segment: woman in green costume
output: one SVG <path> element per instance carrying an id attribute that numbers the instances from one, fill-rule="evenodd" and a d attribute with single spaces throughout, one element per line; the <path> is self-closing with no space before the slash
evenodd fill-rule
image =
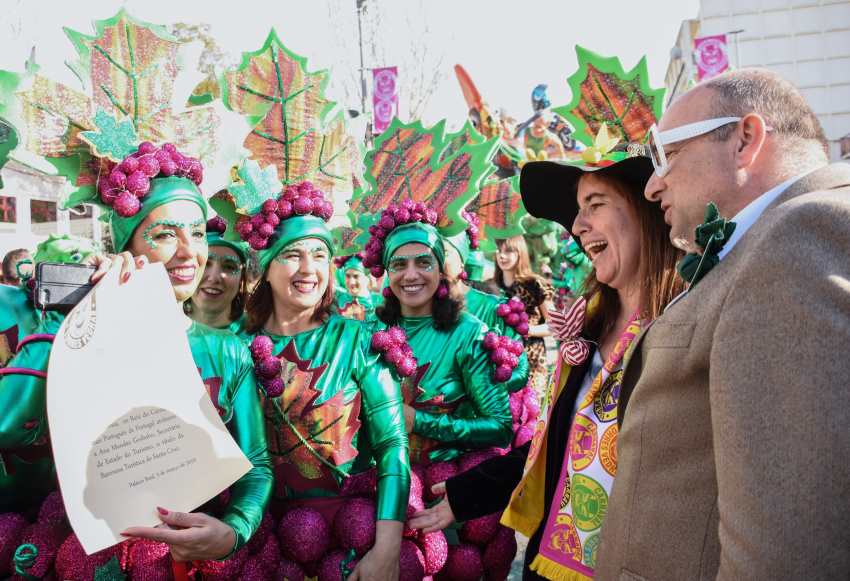
<path id="1" fill-rule="evenodd" d="M 54 466 L 43 416 L 47 358 L 51 347 L 52 337 L 65 317 L 55 312 L 40 312 L 34 307 L 30 281 L 24 278 L 20 287 L 0 285 L 0 387 L 0 464 L 0 512 L 26 512 L 35 507 L 56 487 Z M 90 240 L 75 237 L 52 235 L 40 244 L 34 257 L 34 262 L 92 263 L 97 255 L 97 249 Z"/>
<path id="2" fill-rule="evenodd" d="M 240 340 L 230 332 L 211 329 L 186 317 L 187 336 L 194 361 L 220 415 L 253 468 L 230 488 L 230 501 L 220 518 L 198 513 L 180 513 L 159 509 L 160 518 L 168 528 L 132 527 L 123 532 L 124 536 L 150 539 L 169 544 L 175 561 L 222 559 L 245 544 L 258 527 L 270 494 L 272 479 L 250 354 Z M 102 259 L 97 277 L 110 266 L 121 269 L 120 280 L 126 283 L 134 270 L 148 262 L 162 262 L 171 281 L 177 302 L 181 304 L 191 297 L 200 282 L 208 254 L 205 230 L 207 205 L 191 176 L 199 176 L 200 163 L 180 155 L 173 146 L 165 145 L 161 150 L 197 169 L 165 176 L 158 171 L 150 178 L 141 198 L 134 203 L 123 204 L 118 179 L 98 186 L 102 197 L 89 202 L 102 204 L 111 212 L 110 223 L 113 246 L 120 254 L 112 260 Z M 47 434 L 43 385 L 6 410 L 11 425 L 29 427 L 27 437 L 35 440 Z M 143 159 L 154 158 L 159 149 L 149 143 L 142 143 L 137 151 L 111 170 L 122 171 L 139 166 Z M 33 362 L 32 369 L 45 369 L 48 350 L 43 350 L 41 362 Z M 111 174 L 100 179 L 113 179 Z"/>
<path id="3" fill-rule="evenodd" d="M 500 371 L 501 377 L 495 378 L 490 354 L 483 341 L 487 328 L 480 320 L 462 310 L 460 301 L 450 295 L 448 282 L 445 277 L 445 259 L 443 239 L 434 225 L 438 219 L 434 211 L 406 200 L 398 206 L 392 206 L 383 212 L 398 224 L 381 237 L 373 235 L 367 247 L 367 264 L 388 270 L 390 293 L 376 315 L 388 327 L 398 326 L 403 330 L 416 361 L 416 372 L 404 385 L 406 426 L 411 435 L 411 459 L 415 464 L 455 459 L 468 449 L 506 446 L 511 440 L 511 417 L 506 382 L 518 361 Z M 413 221 L 406 222 L 400 218 L 413 215 Z"/>
<path id="4" fill-rule="evenodd" d="M 287 187 L 279 197 L 276 192 L 262 193 L 267 200 L 237 222 L 235 230 L 259 252 L 261 281 L 248 299 L 243 337 L 250 339 L 257 372 L 265 392 L 262 403 L 275 478 L 273 511 L 281 515 L 281 538 L 284 554 L 308 570 L 334 555 L 328 553 L 331 525 L 343 548 L 363 554 L 349 579 L 397 579 L 402 531 L 406 516 L 410 475 L 400 389 L 390 370 L 380 362 L 379 354 L 370 349 L 371 330 L 361 322 L 331 314 L 333 301 L 332 236 L 325 222 L 332 214 L 332 207 L 309 182 Z M 377 495 L 373 511 L 353 515 L 364 520 L 346 522 L 350 504 L 345 495 L 353 475 L 366 471 L 375 458 Z M 352 542 L 357 525 L 366 530 L 374 526 L 374 545 L 369 534 L 364 542 Z M 242 207 L 235 199 L 231 208 Z"/>
<path id="5" fill-rule="evenodd" d="M 519 319 L 513 326 L 508 323 L 510 308 L 508 300 L 503 296 L 498 296 L 483 292 L 467 284 L 464 267 L 473 251 L 478 247 L 477 236 L 477 226 L 472 224 L 465 231 L 453 236 L 444 237 L 445 273 L 452 280 L 455 293 L 465 297 L 465 309 L 480 320 L 491 330 L 501 335 L 505 335 L 513 339 L 521 339 L 525 336 L 520 331 L 528 332 L 527 323 L 523 326 Z M 527 357 L 524 351 L 519 358 L 519 364 L 512 378 L 511 390 L 523 388 L 527 380 L 529 371 Z M 475 221 L 475 217 L 464 212 L 464 217 Z"/>
<path id="6" fill-rule="evenodd" d="M 209 327 L 237 331 L 241 326 L 241 320 L 247 295 L 247 274 L 248 250 L 245 244 L 228 240 L 223 237 L 227 224 L 220 216 L 208 220 L 206 234 L 209 250 L 207 263 L 200 283 L 195 293 L 184 305 L 184 310 L 192 319 Z"/>
<path id="7" fill-rule="evenodd" d="M 374 309 L 382 303 L 382 296 L 370 291 L 368 273 L 364 265 L 360 254 L 335 258 L 334 262 L 338 270 L 338 282 L 341 277 L 343 287 L 335 290 L 335 311 L 344 317 L 370 321 L 375 321 Z"/>

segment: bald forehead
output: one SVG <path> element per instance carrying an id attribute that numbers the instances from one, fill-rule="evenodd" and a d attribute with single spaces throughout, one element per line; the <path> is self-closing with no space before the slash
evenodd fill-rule
<path id="1" fill-rule="evenodd" d="M 671 105 L 664 113 L 658 125 L 662 131 L 710 118 L 712 100 L 714 96 L 712 89 L 702 86 L 697 86 L 675 99 Z"/>

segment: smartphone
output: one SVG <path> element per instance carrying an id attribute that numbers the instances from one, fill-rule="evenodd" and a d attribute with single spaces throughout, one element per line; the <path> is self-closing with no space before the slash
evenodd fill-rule
<path id="1" fill-rule="evenodd" d="M 92 274 L 96 271 L 96 267 L 88 265 L 44 262 L 36 264 L 34 298 L 35 306 L 40 310 L 48 310 L 68 313 L 94 286 L 90 281 Z"/>

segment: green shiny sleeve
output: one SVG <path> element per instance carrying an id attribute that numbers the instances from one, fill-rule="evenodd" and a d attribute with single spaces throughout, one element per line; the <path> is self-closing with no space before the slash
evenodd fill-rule
<path id="1" fill-rule="evenodd" d="M 455 353 L 455 362 L 466 388 L 466 393 L 476 412 L 477 418 L 463 418 L 450 414 L 435 414 L 420 410 L 415 411 L 414 433 L 445 443 L 457 443 L 469 447 L 507 446 L 511 438 L 511 419 L 508 392 L 504 383 L 495 383 L 492 379 L 493 369 L 480 337 L 462 344 L 440 346 L 443 356 L 447 353 Z"/>
<path id="2" fill-rule="evenodd" d="M 232 399 L 233 415 L 227 427 L 241 449 L 253 466 L 251 470 L 237 481 L 231 488 L 230 500 L 222 516 L 221 520 L 231 526 L 236 534 L 236 543 L 233 550 L 239 549 L 248 541 L 259 526 L 270 497 L 273 483 L 270 457 L 267 448 L 264 425 L 257 388 L 247 347 L 240 345 L 238 369 L 232 370 L 238 374 Z"/>
<path id="3" fill-rule="evenodd" d="M 0 377 L 0 449 L 11 449 L 25 447 L 34 444 L 47 433 L 46 400 L 46 380 L 36 376 L 14 373 Z M 52 343 L 39 341 L 28 343 L 8 362 L 6 369 L 18 368 L 23 370 L 46 371 Z M 55 334 L 64 318 L 54 313 L 48 313 L 35 329 L 33 334 Z"/>
<path id="4" fill-rule="evenodd" d="M 405 521 L 410 483 L 410 467 L 407 438 L 403 410 L 403 401 L 400 386 L 391 373 L 378 358 L 370 353 L 368 343 L 362 346 L 365 354 L 364 363 L 358 378 L 362 401 L 362 416 L 366 422 L 372 450 L 377 466 L 377 491 L 376 520 L 386 520 Z"/>

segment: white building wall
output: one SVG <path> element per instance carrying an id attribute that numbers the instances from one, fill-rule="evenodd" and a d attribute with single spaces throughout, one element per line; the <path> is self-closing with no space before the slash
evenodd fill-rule
<path id="1" fill-rule="evenodd" d="M 821 121 L 830 144 L 832 160 L 840 157 L 838 140 L 850 133 L 850 0 L 701 0 L 699 36 L 727 33 L 731 31 L 743 29 L 735 42 L 734 35 L 728 38 L 731 63 L 739 67 L 756 66 L 772 69 L 791 81 L 799 88 Z"/>

